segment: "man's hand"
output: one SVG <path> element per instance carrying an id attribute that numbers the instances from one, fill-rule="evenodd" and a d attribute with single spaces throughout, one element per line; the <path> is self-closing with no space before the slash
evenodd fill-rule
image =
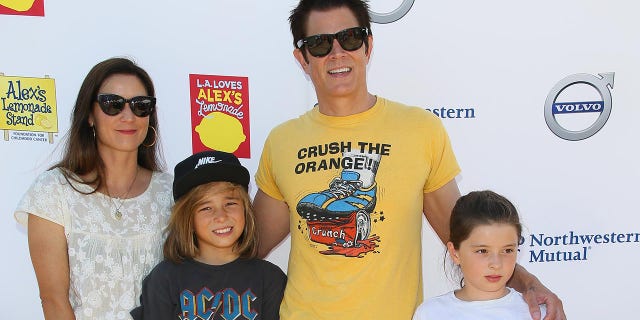
<path id="1" fill-rule="evenodd" d="M 523 297 L 529 306 L 529 309 L 533 319 L 537 320 L 541 319 L 540 304 L 546 304 L 546 315 L 544 320 L 566 320 L 566 316 L 564 312 L 562 302 L 557 295 L 552 292 L 538 281 L 538 283 L 528 287 L 523 293 L 522 291 Z"/>
<path id="2" fill-rule="evenodd" d="M 557 295 L 552 292 L 541 283 L 538 278 L 528 272 L 525 268 L 518 264 L 517 263 L 514 272 L 514 273 L 507 285 L 515 289 L 522 294 L 524 299 L 528 305 L 530 313 L 533 319 L 534 320 L 566 320 L 562 302 Z M 540 304 L 546 304 L 546 316 L 542 319 L 541 317 Z"/>

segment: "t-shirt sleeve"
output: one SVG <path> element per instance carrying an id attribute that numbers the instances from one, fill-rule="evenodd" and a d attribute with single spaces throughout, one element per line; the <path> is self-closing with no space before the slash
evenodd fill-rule
<path id="1" fill-rule="evenodd" d="M 32 214 L 45 219 L 64 226 L 64 208 L 62 204 L 64 197 L 64 189 L 68 184 L 59 169 L 52 169 L 39 175 L 34 181 L 18 203 L 14 215 L 17 222 L 26 227 L 28 220 L 28 214 Z"/>
<path id="2" fill-rule="evenodd" d="M 424 193 L 428 193 L 438 189 L 456 177 L 460 172 L 460 168 L 457 161 L 448 135 L 441 121 L 437 117 L 433 116 L 432 122 L 433 128 L 430 135 L 430 141 L 429 160 L 431 164 L 431 168 L 426 182 L 424 188 Z"/>
<path id="3" fill-rule="evenodd" d="M 279 319 L 279 311 L 281 302 L 283 298 L 285 286 L 286 286 L 287 278 L 283 271 L 277 266 L 268 262 L 266 264 L 265 278 L 264 301 L 261 319 Z"/>
<path id="4" fill-rule="evenodd" d="M 176 313 L 177 307 L 172 298 L 172 294 L 170 288 L 171 280 L 170 278 L 169 263 L 165 261 L 157 265 L 143 281 L 142 286 L 142 290 L 140 299 L 141 305 L 129 312 L 135 320 L 170 320 L 179 319 Z"/>
<path id="5" fill-rule="evenodd" d="M 453 319 L 450 313 L 443 311 L 452 308 L 456 308 L 457 306 L 444 303 L 445 295 L 435 297 L 425 300 L 416 310 L 412 319 L 413 320 L 420 320 L 443 319 Z"/>
<path id="6" fill-rule="evenodd" d="M 271 197 L 277 200 L 284 201 L 284 199 L 277 185 L 274 174 L 272 170 L 273 166 L 271 155 L 272 149 L 271 144 L 273 132 L 267 137 L 264 145 L 255 178 L 256 184 L 258 188 Z"/>
<path id="7" fill-rule="evenodd" d="M 413 316 L 412 320 L 428 320 L 427 317 L 426 303 L 423 302 L 416 310 Z"/>

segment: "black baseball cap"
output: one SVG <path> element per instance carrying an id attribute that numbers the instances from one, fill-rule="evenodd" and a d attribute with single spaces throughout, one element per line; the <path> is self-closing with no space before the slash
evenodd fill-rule
<path id="1" fill-rule="evenodd" d="M 211 182 L 220 181 L 225 181 L 239 184 L 247 190 L 250 178 L 248 170 L 242 166 L 237 157 L 233 154 L 220 151 L 203 151 L 190 156 L 176 165 L 174 171 L 173 194 L 175 201 L 190 191 L 194 187 Z"/>

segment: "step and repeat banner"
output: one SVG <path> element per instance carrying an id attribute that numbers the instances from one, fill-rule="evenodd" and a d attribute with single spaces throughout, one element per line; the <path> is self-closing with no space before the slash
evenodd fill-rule
<path id="1" fill-rule="evenodd" d="M 640 314 L 636 290 L 640 282 L 635 274 L 640 267 L 640 217 L 637 202 L 640 173 L 639 125 L 640 111 L 634 95 L 640 88 L 640 24 L 634 2 L 576 1 L 485 1 L 371 0 L 374 46 L 368 73 L 369 89 L 372 93 L 426 109 L 441 118 L 448 131 L 463 172 L 457 178 L 462 193 L 485 188 L 504 194 L 517 205 L 525 228 L 519 251 L 519 262 L 562 298 L 569 319 L 631 319 Z M 24 1 L 0 0 L 0 124 L 1 184 L 0 244 L 6 261 L 0 269 L 3 319 L 40 319 L 42 315 L 37 286 L 29 256 L 26 232 L 12 217 L 16 205 L 35 177 L 60 158 L 63 139 L 69 128 L 71 110 L 81 82 L 92 66 L 109 57 L 122 56 L 131 58 L 148 71 L 156 85 L 161 139 L 168 170 L 191 153 L 211 149 L 234 152 L 254 175 L 264 140 L 272 127 L 309 109 L 316 102 L 312 84 L 294 59 L 287 17 L 297 1 L 243 1 L 199 0 L 183 2 L 133 1 Z M 441 294 L 457 287 L 444 265 L 444 250 L 425 220 L 423 234 L 425 297 Z M 288 239 L 267 258 L 287 270 Z"/>

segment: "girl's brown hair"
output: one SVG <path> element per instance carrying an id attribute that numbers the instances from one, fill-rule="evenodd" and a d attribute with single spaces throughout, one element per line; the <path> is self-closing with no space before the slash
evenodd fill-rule
<path id="1" fill-rule="evenodd" d="M 240 196 L 244 207 L 244 216 L 245 220 L 244 229 L 241 235 L 237 241 L 234 248 L 241 258 L 253 258 L 257 256 L 258 242 L 258 237 L 254 213 L 248 193 L 242 186 L 234 183 L 217 181 L 203 184 L 193 188 L 186 194 L 178 199 L 172 208 L 171 216 L 166 230 L 167 236 L 164 245 L 163 251 L 165 259 L 178 263 L 196 257 L 199 253 L 198 242 L 195 234 L 194 221 L 195 212 L 205 195 L 213 193 L 219 193 L 231 191 Z"/>
<path id="2" fill-rule="evenodd" d="M 453 208 L 450 220 L 449 240 L 453 245 L 455 249 L 459 249 L 460 243 L 468 238 L 475 227 L 481 225 L 489 225 L 495 223 L 507 224 L 513 226 L 517 232 L 518 240 L 521 237 L 522 229 L 518 213 L 514 205 L 507 199 L 501 195 L 489 190 L 482 191 L 473 191 L 464 196 L 460 197 Z"/>

